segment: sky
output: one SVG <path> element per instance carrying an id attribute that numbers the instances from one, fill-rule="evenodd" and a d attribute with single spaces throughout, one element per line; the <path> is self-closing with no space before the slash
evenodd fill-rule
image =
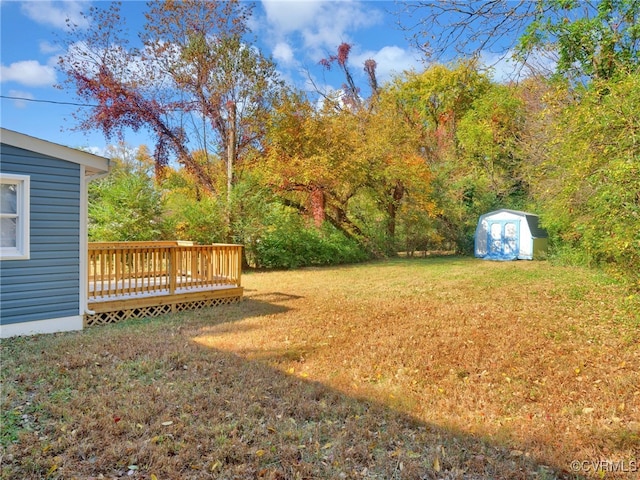
<path id="1" fill-rule="evenodd" d="M 258 0 L 250 25 L 258 40 L 257 47 L 275 60 L 280 74 L 289 84 L 308 91 L 312 90 L 309 79 L 320 89 L 339 89 L 344 82 L 341 72 L 323 70 L 318 61 L 337 51 L 338 44 L 346 42 L 352 45 L 349 65 L 357 84 L 366 85 L 363 69 L 364 61 L 372 57 L 377 63 L 378 79 L 381 83 L 406 70 L 422 70 L 425 66 L 419 52 L 412 50 L 404 32 L 398 26 L 397 5 L 392 1 L 332 0 Z M 61 41 L 67 34 L 67 18 L 86 28 L 92 27 L 81 14 L 88 11 L 93 2 L 82 0 L 51 1 L 39 0 L 24 1 L 0 0 L 0 61 L 1 127 L 71 147 L 87 149 L 102 155 L 108 142 L 99 131 L 81 132 L 73 129 L 77 125 L 72 114 L 81 107 L 72 104 L 78 102 L 73 91 L 57 87 L 65 80 L 56 67 L 59 56 L 64 53 Z M 122 9 L 130 31 L 136 33 L 142 28 L 147 2 L 124 0 Z M 154 144 L 145 134 L 130 132 L 125 139 L 128 145 Z"/>

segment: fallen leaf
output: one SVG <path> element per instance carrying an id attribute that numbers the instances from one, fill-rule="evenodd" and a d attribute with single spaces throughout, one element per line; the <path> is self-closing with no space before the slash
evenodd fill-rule
<path id="1" fill-rule="evenodd" d="M 264 456 L 266 452 L 264 451 L 266 450 L 260 449 L 258 450 L 257 450 L 255 454 L 256 454 L 256 456 L 260 457 Z"/>
<path id="2" fill-rule="evenodd" d="M 441 468 L 440 466 L 440 462 L 438 457 L 435 457 L 434 461 L 433 462 L 433 467 L 434 471 L 439 472 L 440 472 Z"/>

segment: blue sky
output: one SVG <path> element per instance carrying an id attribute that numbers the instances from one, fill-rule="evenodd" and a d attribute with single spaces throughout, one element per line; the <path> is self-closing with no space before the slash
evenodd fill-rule
<path id="1" fill-rule="evenodd" d="M 320 59 L 334 52 L 342 41 L 352 44 L 351 69 L 359 84 L 365 84 L 364 78 L 360 78 L 364 61 L 372 57 L 378 64 L 378 76 L 381 81 L 389 79 L 392 74 L 413 68 L 422 69 L 420 55 L 411 49 L 404 33 L 397 26 L 397 17 L 390 13 L 396 9 L 394 2 L 371 1 L 263 0 L 257 2 L 251 24 L 263 52 L 273 57 L 283 78 L 292 85 L 309 90 L 309 75 L 320 88 L 338 89 L 344 81 L 339 72 L 325 72 L 318 64 Z M 78 107 L 64 103 L 78 102 L 72 92 L 56 88 L 64 79 L 56 67 L 58 56 L 64 53 L 59 44 L 66 32 L 66 19 L 70 18 L 76 22 L 84 22 L 80 12 L 88 11 L 91 1 L 4 1 L 0 1 L 1 38 L 1 95 L 25 98 L 33 101 L 1 98 L 1 123 L 3 127 L 67 146 L 87 148 L 97 153 L 102 153 L 107 143 L 100 132 L 85 133 L 72 130 L 75 124 L 72 114 Z M 123 9 L 130 31 L 136 33 L 142 24 L 146 3 L 142 1 L 123 1 Z M 125 140 L 133 146 L 151 142 L 142 134 L 131 133 Z M 90 24 L 79 23 L 90 29 Z"/>

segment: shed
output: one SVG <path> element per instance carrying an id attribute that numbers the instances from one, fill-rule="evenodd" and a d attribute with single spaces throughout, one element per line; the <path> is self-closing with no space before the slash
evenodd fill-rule
<path id="1" fill-rule="evenodd" d="M 84 316 L 87 309 L 87 203 L 88 182 L 108 174 L 109 159 L 2 128 L 0 128 L 0 337 L 74 330 L 82 330 Z"/>
<path id="2" fill-rule="evenodd" d="M 530 260 L 543 257 L 547 250 L 548 242 L 548 236 L 546 231 L 539 227 L 539 215 L 527 212 L 505 209 L 500 209 L 480 216 L 475 234 L 475 257 L 496 260 L 513 260 L 517 259 Z"/>

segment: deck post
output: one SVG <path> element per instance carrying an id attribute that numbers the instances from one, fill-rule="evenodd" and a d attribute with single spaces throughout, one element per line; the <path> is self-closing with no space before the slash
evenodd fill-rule
<path id="1" fill-rule="evenodd" d="M 169 285 L 169 292 L 171 295 L 175 294 L 177 283 L 177 258 L 176 253 L 177 247 L 173 246 L 168 246 L 169 254 L 168 263 Z"/>
<path id="2" fill-rule="evenodd" d="M 240 286 L 241 284 L 242 267 L 243 259 L 243 247 L 241 246 L 237 246 L 236 248 L 237 260 L 237 273 L 236 286 Z"/>

